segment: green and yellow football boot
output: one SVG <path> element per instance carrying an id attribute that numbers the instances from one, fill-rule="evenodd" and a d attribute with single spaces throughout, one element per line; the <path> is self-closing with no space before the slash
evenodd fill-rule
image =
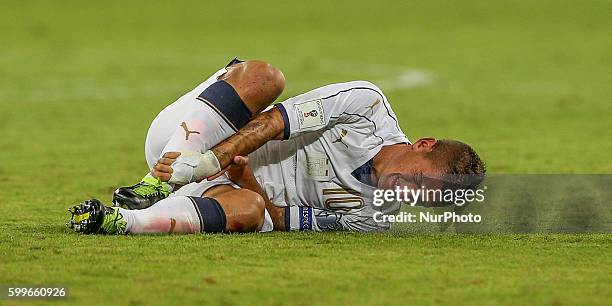
<path id="1" fill-rule="evenodd" d="M 88 234 L 125 234 L 126 232 L 127 222 L 123 219 L 123 215 L 119 211 L 119 207 L 108 207 L 103 204 L 97 199 L 91 199 L 74 206 L 68 210 L 71 214 L 71 219 L 65 224 L 70 228 L 79 233 Z"/>
<path id="2" fill-rule="evenodd" d="M 117 206 L 126 209 L 143 209 L 147 208 L 170 195 L 171 191 L 168 185 L 160 180 L 151 176 L 147 176 L 140 182 L 132 186 L 119 188 L 114 192 L 113 201 L 113 206 Z"/>

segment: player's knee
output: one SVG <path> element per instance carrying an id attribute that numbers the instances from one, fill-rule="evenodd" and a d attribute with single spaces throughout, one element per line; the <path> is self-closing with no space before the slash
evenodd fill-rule
<path id="1" fill-rule="evenodd" d="M 255 100 L 258 100 L 271 103 L 282 94 L 285 87 L 285 79 L 283 74 L 280 70 L 268 63 L 263 61 L 249 61 L 247 64 L 245 73 L 247 73 L 248 77 L 251 81 L 248 87 L 246 88 L 245 93 L 250 96 L 256 96 Z"/>
<path id="2" fill-rule="evenodd" d="M 228 219 L 229 227 L 229 231 L 234 232 L 251 232 L 260 230 L 264 221 L 265 202 L 262 196 L 253 191 L 245 189 L 240 189 L 233 192 L 232 196 L 235 200 L 233 202 L 239 205 L 232 205 L 232 209 L 230 211 L 230 216 Z"/>
<path id="3" fill-rule="evenodd" d="M 264 220 L 265 206 L 265 202 L 262 196 L 255 192 L 249 191 L 250 193 L 248 197 L 249 199 L 249 204 L 244 206 L 246 210 L 245 214 L 249 216 L 251 222 L 248 222 L 252 228 L 253 231 L 260 230 L 263 224 Z"/>
<path id="4" fill-rule="evenodd" d="M 257 72 L 261 77 L 261 83 L 262 87 L 261 90 L 265 93 L 262 95 L 270 100 L 270 103 L 277 99 L 281 95 L 284 90 L 285 86 L 285 78 L 282 72 L 277 68 L 268 63 L 264 62 L 258 62 Z"/>
<path id="5" fill-rule="evenodd" d="M 242 62 L 240 67 L 235 67 L 236 71 L 229 72 L 227 81 L 232 85 L 249 108 L 255 112 L 261 111 L 277 99 L 282 93 L 285 87 L 285 79 L 283 74 L 279 69 L 264 61 L 255 61 Z"/>

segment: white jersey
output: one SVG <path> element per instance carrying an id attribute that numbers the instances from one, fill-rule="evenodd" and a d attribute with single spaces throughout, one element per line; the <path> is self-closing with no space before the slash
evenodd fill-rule
<path id="1" fill-rule="evenodd" d="M 176 151 L 194 151 L 203 153 L 236 132 L 221 116 L 221 115 L 205 103 L 198 99 L 199 95 L 210 86 L 217 81 L 218 77 L 225 73 L 227 69 L 223 68 L 216 72 L 206 80 L 171 104 L 164 108 L 156 117 L 149 128 L 145 144 L 145 157 L 150 169 L 155 165 L 157 161 L 165 152 Z"/>
<path id="2" fill-rule="evenodd" d="M 325 86 L 289 99 L 276 105 L 285 120 L 285 141 L 270 141 L 248 156 L 258 182 L 275 206 L 289 207 L 285 214 L 287 228 L 303 230 L 336 230 L 373 231 L 389 229 L 390 223 L 375 222 L 373 218 L 374 213 L 396 214 L 399 210 L 399 204 L 387 204 L 381 207 L 372 206 L 374 188 L 368 180 L 372 158 L 385 146 L 409 141 L 400 128 L 397 119 L 386 98 L 379 88 L 367 81 L 356 81 Z M 177 191 L 176 195 L 200 196 L 211 187 L 221 184 L 234 184 L 224 175 L 214 180 L 188 184 Z M 271 228 L 271 220 L 266 215 L 265 227 Z"/>
<path id="3" fill-rule="evenodd" d="M 372 205 L 373 193 L 376 187 L 368 183 L 368 176 L 359 178 L 359 172 L 365 167 L 371 166 L 371 160 L 385 145 L 410 142 L 401 130 L 395 115 L 382 91 L 370 82 L 362 81 L 351 82 L 328 85 L 289 99 L 277 105 L 283 116 L 285 123 L 285 140 L 269 142 L 261 148 L 249 155 L 251 165 L 260 184 L 275 205 L 280 206 L 305 206 L 316 208 L 310 212 L 316 215 L 312 226 L 314 230 L 341 229 L 367 231 L 387 229 L 391 224 L 376 223 L 372 216 L 377 210 L 386 213 L 396 213 L 399 209 L 399 204 L 377 207 Z"/>

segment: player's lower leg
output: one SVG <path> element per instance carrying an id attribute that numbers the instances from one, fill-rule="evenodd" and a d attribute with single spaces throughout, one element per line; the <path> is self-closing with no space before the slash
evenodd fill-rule
<path id="1" fill-rule="evenodd" d="M 165 199 L 146 209 L 140 210 L 128 210 L 118 207 L 107 207 L 99 201 L 94 199 L 86 201 L 69 209 L 71 218 L 66 225 L 80 233 L 89 234 L 131 234 L 154 233 L 190 233 L 205 232 L 216 233 L 226 231 L 226 216 L 222 206 L 213 198 L 195 198 L 180 196 Z"/>

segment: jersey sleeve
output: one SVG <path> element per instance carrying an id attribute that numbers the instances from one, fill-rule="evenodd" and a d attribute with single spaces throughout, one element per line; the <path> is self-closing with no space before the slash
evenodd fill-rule
<path id="1" fill-rule="evenodd" d="M 389 223 L 376 222 L 372 216 L 371 212 L 360 210 L 352 212 L 341 212 L 302 206 L 289 206 L 285 208 L 285 227 L 287 231 L 343 231 L 370 232 L 383 231 L 391 228 Z"/>
<path id="2" fill-rule="evenodd" d="M 318 131 L 329 128 L 339 123 L 348 123 L 362 121 L 367 121 L 374 125 L 375 132 L 389 134 L 394 142 L 400 141 L 407 142 L 406 136 L 402 133 L 396 118 L 386 98 L 378 87 L 368 81 L 354 81 L 352 82 L 333 84 L 318 88 L 298 96 L 286 100 L 276 105 L 283 117 L 284 125 L 284 139 L 290 139 L 305 133 Z"/>

